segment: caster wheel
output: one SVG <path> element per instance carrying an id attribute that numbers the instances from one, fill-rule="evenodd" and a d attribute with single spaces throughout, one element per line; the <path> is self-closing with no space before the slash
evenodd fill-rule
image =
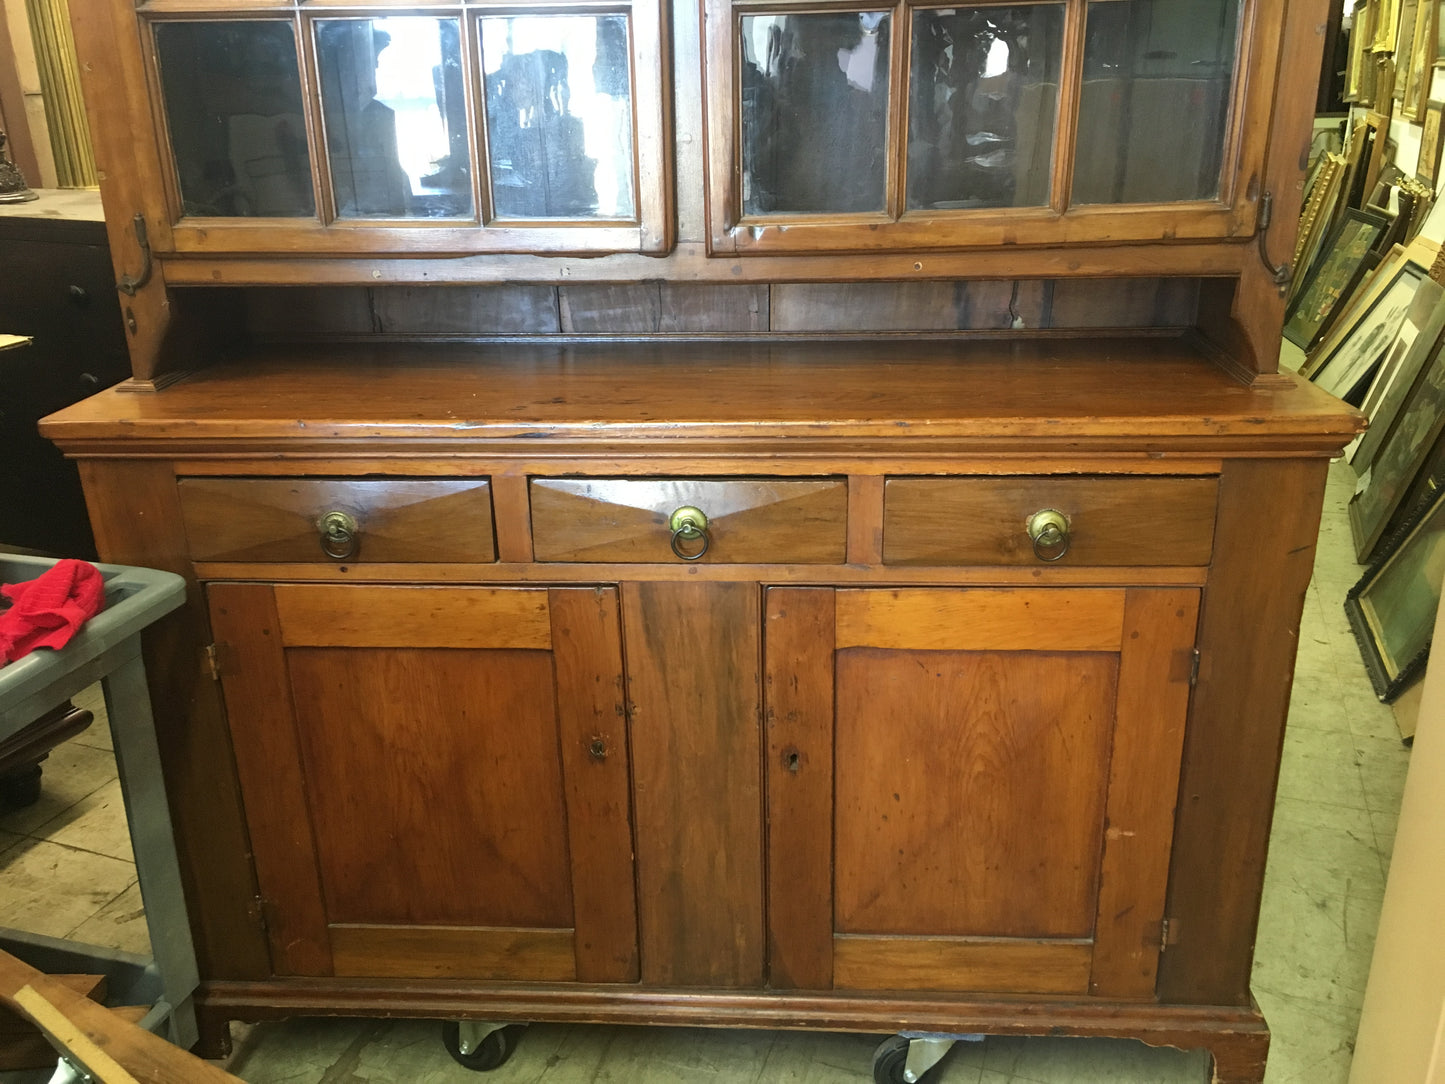
<path id="1" fill-rule="evenodd" d="M 33 764 L 13 771 L 0 776 L 0 805 L 8 806 L 16 809 L 31 806 L 40 798 L 42 770 L 40 764 Z"/>
<path id="2" fill-rule="evenodd" d="M 504 1064 L 513 1053 L 525 1025 L 510 1025 L 491 1032 L 469 1053 L 462 1053 L 460 1046 L 460 1027 L 457 1021 L 443 1022 L 442 1037 L 445 1048 L 455 1061 L 464 1067 L 476 1071 L 487 1071 L 495 1069 Z"/>
<path id="3" fill-rule="evenodd" d="M 895 1035 L 884 1040 L 876 1049 L 873 1057 L 872 1066 L 874 1084 L 909 1084 L 904 1075 L 911 1040 L 901 1035 Z M 935 1073 L 930 1068 L 919 1078 L 919 1082 L 926 1082 L 936 1079 Z"/>

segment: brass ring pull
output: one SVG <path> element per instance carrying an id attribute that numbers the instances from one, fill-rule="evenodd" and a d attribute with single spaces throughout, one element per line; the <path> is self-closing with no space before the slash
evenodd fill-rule
<path id="1" fill-rule="evenodd" d="M 682 560 L 695 561 L 703 557 L 708 551 L 710 544 L 710 538 L 707 532 L 708 522 L 707 516 L 698 508 L 690 506 L 683 506 L 674 511 L 669 518 L 669 527 L 672 531 L 671 548 L 675 555 Z M 701 546 L 693 551 L 686 550 L 683 546 L 701 539 Z"/>
<path id="2" fill-rule="evenodd" d="M 356 554 L 359 544 L 359 526 L 355 518 L 345 512 L 337 511 L 329 511 L 321 518 L 318 524 L 321 548 L 326 555 L 334 560 L 348 560 Z"/>
<path id="3" fill-rule="evenodd" d="M 1027 531 L 1032 543 L 1035 556 L 1041 561 L 1050 562 L 1058 561 L 1066 555 L 1070 547 L 1070 525 L 1066 516 L 1056 509 L 1044 509 L 1031 516 L 1028 522 Z"/>

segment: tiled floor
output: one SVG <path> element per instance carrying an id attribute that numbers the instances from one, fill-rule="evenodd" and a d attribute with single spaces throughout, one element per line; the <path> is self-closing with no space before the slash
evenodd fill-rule
<path id="1" fill-rule="evenodd" d="M 1342 610 L 1342 599 L 1358 576 L 1344 509 L 1354 481 L 1348 466 L 1333 466 L 1314 577 L 1307 600 L 1266 882 L 1253 989 L 1274 1031 L 1267 1084 L 1342 1084 L 1346 1082 L 1408 759 L 1390 711 L 1375 701 Z M 480 1077 L 454 1064 L 443 1050 L 436 1022 L 312 1020 L 234 1029 L 238 1043 L 228 1068 L 252 1084 L 437 1084 L 446 1081 L 498 1084 L 826 1084 L 871 1081 L 870 1058 L 878 1036 L 536 1025 L 529 1029 L 512 1060 L 493 1073 Z M 144 952 L 146 937 L 104 724 L 59 747 L 46 766 L 44 797 L 38 805 L 0 817 L 0 923 Z M 1203 1057 L 1124 1041 L 999 1038 L 955 1048 L 936 1078 L 939 1084 L 1171 1084 L 1204 1080 Z"/>

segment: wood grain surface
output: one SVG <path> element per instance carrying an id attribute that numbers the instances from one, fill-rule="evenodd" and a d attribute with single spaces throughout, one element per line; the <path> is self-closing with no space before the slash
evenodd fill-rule
<path id="1" fill-rule="evenodd" d="M 1249 978 L 1271 817 L 1302 609 L 1313 566 L 1327 464 L 1319 460 L 1282 461 L 1237 461 L 1227 464 L 1220 480 L 1220 510 L 1210 582 L 1204 593 L 1198 644 L 1202 659 L 1185 744 L 1166 913 L 1177 938 L 1160 961 L 1159 997 L 1182 1004 L 1249 1004 Z"/>
<path id="2" fill-rule="evenodd" d="M 313 834 L 298 724 L 287 677 L 285 650 L 272 586 L 262 584 L 213 584 L 208 587 L 212 627 L 217 639 L 230 733 L 245 803 L 252 857 L 262 899 L 271 902 L 265 926 L 271 949 L 270 968 L 276 974 L 325 975 L 334 973 L 316 844 Z"/>
<path id="3" fill-rule="evenodd" d="M 431 649 L 408 647 L 402 639 L 385 647 L 288 648 L 287 663 L 300 734 L 307 796 L 329 919 L 338 923 L 572 927 L 571 882 L 551 659 L 544 651 Z"/>
<path id="4" fill-rule="evenodd" d="M 1117 659 L 1101 652 L 908 651 L 855 648 L 838 651 L 835 801 L 835 928 L 838 933 L 1073 938 L 1093 936 L 1117 668 Z"/>
<path id="5" fill-rule="evenodd" d="M 548 649 L 552 646 L 547 591 L 541 588 L 458 588 L 303 585 L 279 585 L 276 589 L 276 607 L 282 619 L 286 646 L 371 647 Z"/>
<path id="6" fill-rule="evenodd" d="M 832 987 L 833 915 L 834 670 L 834 591 L 815 588 L 770 588 L 766 594 L 764 637 L 764 705 L 766 730 L 767 868 L 773 872 L 767 884 L 768 982 L 773 989 L 828 989 Z"/>
<path id="7" fill-rule="evenodd" d="M 1196 631 L 1199 603 L 1198 591 L 1134 589 L 1127 592 L 1107 796 L 1105 836 L 1090 994 L 1108 997 L 1153 997 L 1162 941 L 1161 928 L 1178 790 L 1180 755 L 1188 715 L 1191 650 Z"/>
<path id="8" fill-rule="evenodd" d="M 837 646 L 905 650 L 1119 651 L 1124 600 L 1122 592 L 1058 588 L 1044 594 L 1029 589 L 987 588 L 950 592 L 913 587 L 888 590 L 844 589 L 837 594 Z"/>
<path id="9" fill-rule="evenodd" d="M 574 907 L 576 977 L 582 981 L 636 982 L 639 977 L 638 934 L 630 787 L 630 748 L 625 701 L 619 598 L 617 588 L 554 588 L 548 592 L 562 765 L 566 795 L 567 826 Z"/>
<path id="10" fill-rule="evenodd" d="M 339 511 L 351 515 L 358 524 L 356 553 L 344 562 L 387 561 L 485 562 L 495 558 L 490 492 L 487 479 L 322 479 L 182 478 L 179 489 L 191 553 L 195 559 L 257 561 L 334 560 L 322 550 L 319 522 L 328 512 Z"/>
<path id="11" fill-rule="evenodd" d="M 708 546 L 698 563 L 841 563 L 846 551 L 847 481 L 840 479 L 802 480 L 772 479 L 636 479 L 550 478 L 531 481 L 533 548 L 538 561 L 665 562 L 682 560 L 672 551 L 669 518 L 678 507 L 696 507 L 706 515 Z M 685 542 L 685 552 L 695 552 L 702 541 Z"/>
<path id="12" fill-rule="evenodd" d="M 1092 947 L 1088 941 L 839 935 L 834 941 L 835 985 L 839 990 L 872 990 L 893 989 L 1082 995 L 1087 989 Z"/>
<path id="13" fill-rule="evenodd" d="M 568 981 L 575 978 L 572 929 L 495 928 L 424 925 L 336 924 L 330 928 L 338 976 L 357 977 L 520 979 L 539 981 Z"/>
<path id="14" fill-rule="evenodd" d="M 887 564 L 1135 565 L 1206 565 L 1212 548 L 1217 481 L 1211 478 L 1099 478 L 1026 476 L 1003 478 L 891 478 L 885 489 L 883 560 Z M 1031 515 L 1050 508 L 1063 513 L 1069 523 L 1068 550 L 1056 561 L 1045 561 L 1036 554 L 1027 529 Z"/>
<path id="15" fill-rule="evenodd" d="M 1205 349 L 1189 338 L 1147 336 L 994 338 L 868 342 L 367 344 L 262 347 L 237 362 L 206 369 L 154 396 L 109 390 L 44 419 L 41 432 L 76 453 L 118 442 L 132 454 L 158 441 L 171 450 L 232 449 L 284 439 L 292 449 L 340 444 L 385 438 L 394 450 L 411 441 L 443 441 L 456 450 L 519 437 L 533 453 L 574 443 L 596 450 L 635 440 L 661 441 L 648 451 L 685 449 L 690 441 L 710 442 L 803 437 L 855 454 L 883 450 L 860 442 L 883 441 L 892 453 L 954 441 L 991 452 L 1081 452 L 1089 440 L 1107 441 L 1110 450 L 1190 450 L 1215 455 L 1239 446 L 1335 449 L 1360 429 L 1363 419 L 1311 384 L 1286 375 L 1279 386 L 1253 391 L 1222 373 Z"/>
<path id="16" fill-rule="evenodd" d="M 642 977 L 644 982 L 690 986 L 757 987 L 763 982 L 766 938 L 763 913 L 763 810 L 759 623 L 761 602 L 758 587 L 748 583 L 677 583 L 625 582 L 622 588 L 632 739 Z"/>

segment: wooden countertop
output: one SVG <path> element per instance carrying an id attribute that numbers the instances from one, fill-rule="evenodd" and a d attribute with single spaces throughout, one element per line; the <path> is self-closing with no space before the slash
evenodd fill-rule
<path id="1" fill-rule="evenodd" d="M 76 455 L 252 450 L 285 441 L 288 450 L 355 450 L 380 440 L 460 451 L 501 442 L 540 453 L 566 446 L 592 450 L 633 445 L 746 445 L 788 438 L 790 452 L 815 443 L 834 452 L 948 447 L 1030 451 L 1094 445 L 1129 450 L 1218 452 L 1226 448 L 1334 452 L 1364 426 L 1362 416 L 1312 385 L 1286 373 L 1247 388 L 1221 369 L 1190 338 L 1137 336 L 1113 338 L 874 339 L 848 341 L 525 343 L 459 344 L 369 343 L 266 347 L 238 360 L 210 367 L 158 392 L 106 391 L 43 420 L 40 431 Z"/>

